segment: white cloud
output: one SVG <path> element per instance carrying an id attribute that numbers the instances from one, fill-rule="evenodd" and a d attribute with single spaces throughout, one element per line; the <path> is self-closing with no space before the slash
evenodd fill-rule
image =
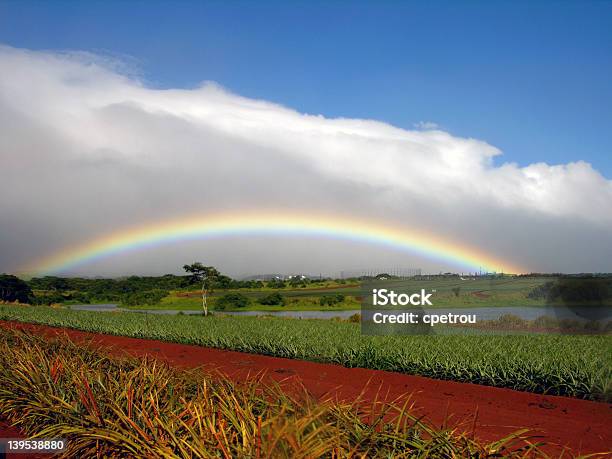
<path id="1" fill-rule="evenodd" d="M 496 167 L 492 160 L 502 152 L 481 140 L 453 136 L 430 122 L 420 122 L 414 132 L 372 120 L 337 118 L 304 114 L 273 103 L 240 97 L 210 82 L 192 90 L 149 88 L 132 74 L 121 73 L 121 65 L 90 54 L 37 52 L 0 47 L 0 202 L 4 215 L 11 218 L 0 229 L 12 232 L 10 237 L 3 237 L 0 268 L 11 269 L 16 260 L 131 223 L 218 209 L 253 207 L 302 207 L 377 217 L 403 224 L 414 225 L 474 244 L 539 270 L 603 270 L 610 259 L 609 231 L 612 224 L 612 183 L 584 161 L 554 166 L 536 162 L 523 168 L 509 162 Z M 564 246 L 565 255 L 548 245 L 553 240 Z M 22 241 L 24 226 L 32 237 Z"/>
<path id="2" fill-rule="evenodd" d="M 432 130 L 437 129 L 440 127 L 437 123 L 429 121 L 419 121 L 418 123 L 414 123 L 414 127 L 417 129 L 426 130 Z"/>

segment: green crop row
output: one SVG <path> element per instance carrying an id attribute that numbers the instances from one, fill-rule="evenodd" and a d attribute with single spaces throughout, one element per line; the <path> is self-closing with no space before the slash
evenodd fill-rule
<path id="1" fill-rule="evenodd" d="M 303 320 L 261 317 L 211 316 L 169 316 L 134 313 L 107 313 L 75 311 L 45 307 L 4 306 L 0 306 L 0 319 L 39 323 L 132 337 L 155 339 L 297 359 L 334 363 L 349 367 L 361 367 L 421 375 L 434 378 L 468 382 L 533 392 L 601 400 L 612 400 L 612 336 L 531 335 L 513 336 L 361 336 L 359 324 L 321 320 Z"/>

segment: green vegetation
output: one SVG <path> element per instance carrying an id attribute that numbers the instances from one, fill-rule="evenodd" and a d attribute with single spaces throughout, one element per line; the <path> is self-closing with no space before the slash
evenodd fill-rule
<path id="1" fill-rule="evenodd" d="M 205 266 L 199 262 L 195 262 L 190 265 L 184 265 L 183 268 L 186 272 L 190 273 L 189 280 L 189 284 L 201 284 L 202 307 L 204 316 L 208 315 L 208 295 L 213 293 L 214 290 L 220 283 L 221 274 L 217 269 L 212 266 Z"/>
<path id="2" fill-rule="evenodd" d="M 249 303 L 249 299 L 245 295 L 238 293 L 228 293 L 218 298 L 215 303 L 215 310 L 224 310 L 228 308 L 242 308 L 246 307 Z"/>
<path id="3" fill-rule="evenodd" d="M 320 306 L 320 292 L 308 290 L 308 295 L 301 291 L 299 295 L 294 291 L 286 291 L 282 292 L 265 290 L 254 291 L 236 290 L 222 290 L 208 296 L 208 302 L 212 310 L 218 309 L 216 305 L 219 298 L 225 295 L 238 293 L 248 298 L 249 302 L 245 307 L 237 308 L 228 305 L 222 310 L 229 311 L 241 310 L 248 311 L 276 311 L 289 310 L 296 311 L 319 310 L 339 311 L 344 310 L 358 310 L 362 304 L 353 296 L 346 296 L 342 303 L 337 303 L 332 306 Z M 158 309 L 163 310 L 202 310 L 201 294 L 197 292 L 188 292 L 177 291 L 171 292 L 156 305 L 148 305 L 128 306 L 127 309 L 140 310 Z"/>
<path id="4" fill-rule="evenodd" d="M 532 289 L 527 295 L 529 299 L 544 300 L 550 304 L 565 304 L 610 305 L 612 298 L 612 278 L 562 278 L 555 281 L 549 281 Z"/>
<path id="5" fill-rule="evenodd" d="M 163 276 L 148 277 L 132 276 L 120 279 L 97 279 L 75 278 L 64 278 L 52 276 L 31 279 L 28 284 L 35 294 L 34 303 L 39 304 L 66 303 L 92 303 L 111 302 L 120 303 L 125 301 L 129 304 L 128 296 L 153 291 L 162 291 L 166 292 L 189 287 L 189 282 L 187 276 L 176 276 L 168 274 Z M 142 298 L 152 298 L 146 296 Z"/>
<path id="6" fill-rule="evenodd" d="M 237 281 L 219 273 L 215 268 L 195 263 L 184 267 L 191 274 L 184 276 L 167 275 L 156 277 L 145 277 L 133 276 L 122 279 L 91 279 L 48 277 L 31 279 L 28 283 L 33 292 L 29 302 L 33 304 L 46 304 L 61 303 L 65 304 L 110 302 L 136 309 L 152 309 L 202 310 L 205 295 L 205 307 L 215 308 L 216 299 L 226 294 L 239 293 L 249 298 L 248 304 L 239 308 L 246 310 L 309 310 L 321 309 L 338 310 L 360 309 L 360 299 L 364 294 L 362 283 L 369 279 L 338 280 L 326 279 L 312 280 L 295 277 L 287 280 L 253 281 Z M 398 281 L 404 289 L 435 291 L 434 307 L 445 307 L 545 306 L 556 303 L 612 304 L 612 277 L 557 277 L 541 275 L 520 276 L 463 277 L 456 275 L 437 275 L 433 276 L 419 276 L 409 280 L 388 279 L 389 286 Z M 238 309 L 229 304 L 225 304 L 225 310 Z M 167 292 L 162 297 L 159 292 Z"/>
<path id="7" fill-rule="evenodd" d="M 513 314 L 505 314 L 494 320 L 482 321 L 473 327 L 482 330 L 494 330 L 509 331 L 513 330 L 538 332 L 547 331 L 551 333 L 569 333 L 580 334 L 605 333 L 609 334 L 612 333 L 612 321 L 594 320 L 559 319 L 551 316 L 543 315 L 533 320 L 527 320 Z"/>
<path id="8" fill-rule="evenodd" d="M 475 277 L 445 276 L 423 276 L 413 279 L 397 281 L 391 280 L 385 282 L 385 288 L 393 288 L 394 283 L 406 291 L 413 291 L 417 292 L 424 288 L 427 292 L 436 291 L 433 300 L 433 307 L 470 307 L 521 306 L 546 306 L 546 301 L 541 298 L 532 298 L 528 296 L 530 291 L 550 280 L 550 278 L 542 277 Z"/>
<path id="9" fill-rule="evenodd" d="M 545 299 L 527 297 L 530 291 L 550 280 L 550 278 L 475 278 L 465 279 L 434 276 L 400 282 L 409 289 L 412 284 L 415 292 L 424 287 L 427 291 L 436 290 L 434 306 L 446 307 L 527 306 L 546 306 Z M 360 299 L 363 294 L 362 287 L 359 283 L 344 283 L 328 280 L 321 283 L 311 283 L 306 287 L 292 287 L 288 282 L 282 288 L 279 281 L 270 281 L 260 288 L 220 289 L 208 297 L 213 310 L 217 297 L 230 293 L 241 293 L 250 299 L 249 303 L 243 310 L 264 310 L 269 311 L 284 310 L 351 310 L 360 309 L 361 303 Z M 171 291 L 154 309 L 201 310 L 201 291 L 182 289 Z M 283 303 L 271 303 L 282 297 Z M 152 309 L 144 304 L 140 309 Z M 233 310 L 230 306 L 225 310 Z M 263 299 L 270 296 L 271 300 Z"/>
<path id="10" fill-rule="evenodd" d="M 319 302 L 321 306 L 333 306 L 344 302 L 346 297 L 342 294 L 335 294 L 333 295 L 324 295 L 321 297 Z"/>
<path id="11" fill-rule="evenodd" d="M 33 292 L 27 283 L 13 275 L 1 274 L 0 277 L 0 301 L 5 302 L 10 302 L 29 303 L 33 297 Z"/>
<path id="12" fill-rule="evenodd" d="M 468 457 L 477 458 L 500 457 L 542 457 L 537 446 L 526 444 L 535 441 L 524 430 L 487 445 L 449 429 L 436 429 L 409 412 L 409 401 L 361 403 L 318 402 L 309 397 L 306 392 L 290 395 L 277 386 L 255 379 L 234 383 L 219 375 L 173 369 L 157 361 L 113 358 L 100 351 L 76 345 L 62 337 L 52 340 L 8 330 L 0 330 L 0 415 L 14 423 L 28 435 L 66 439 L 65 457 L 146 457 L 150 458 L 271 457 L 311 458 L 318 457 Z"/>
<path id="13" fill-rule="evenodd" d="M 123 295 L 121 303 L 128 306 L 141 305 L 153 305 L 158 304 L 163 298 L 167 296 L 168 292 L 163 290 L 155 289 L 157 290 L 151 290 L 140 292 L 136 292 L 130 293 Z"/>
<path id="14" fill-rule="evenodd" d="M 259 304 L 266 305 L 271 306 L 269 305 L 276 306 L 283 306 L 285 303 L 285 299 L 280 293 L 276 292 L 270 294 L 263 297 L 258 300 Z"/>
<path id="15" fill-rule="evenodd" d="M 13 276 L 6 276 L 16 279 L 30 289 L 28 296 L 22 296 L 22 302 L 41 305 L 62 304 L 118 303 L 123 306 L 145 309 L 153 308 L 162 309 L 196 310 L 215 303 L 215 292 L 220 296 L 230 293 L 241 293 L 249 297 L 249 307 L 258 308 L 260 304 L 257 300 L 271 292 L 288 292 L 289 296 L 298 296 L 309 291 L 332 288 L 344 285 L 344 281 L 316 280 L 293 278 L 288 281 L 274 280 L 263 282 L 258 280 L 238 281 L 219 273 L 213 266 L 205 266 L 200 263 L 194 263 L 183 267 L 188 274 L 184 276 L 171 275 L 142 277 L 136 276 L 114 279 L 65 278 L 53 276 L 32 279 L 26 283 Z M 14 283 L 6 282 L 5 296 L 12 297 L 20 291 Z M 307 300 L 299 304 L 291 303 L 298 308 L 313 309 Z M 266 306 L 282 306 L 282 303 L 274 303 Z"/>
<path id="16" fill-rule="evenodd" d="M 612 399 L 612 336 L 529 335 L 509 336 L 361 336 L 359 324 L 335 321 L 219 316 L 171 316 L 128 313 L 99 313 L 48 308 L 4 305 L 0 307 L 0 319 L 39 323 L 126 336 L 156 339 L 291 358 L 335 363 L 349 367 L 366 367 L 452 380 L 469 382 L 541 393 L 607 400 Z"/>
<path id="17" fill-rule="evenodd" d="M 281 289 L 286 287 L 287 285 L 284 280 L 276 279 L 274 279 L 267 282 L 266 285 L 268 288 L 277 289 Z"/>

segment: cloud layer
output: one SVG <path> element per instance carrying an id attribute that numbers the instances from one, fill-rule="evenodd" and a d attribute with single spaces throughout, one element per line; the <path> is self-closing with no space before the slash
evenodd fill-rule
<path id="1" fill-rule="evenodd" d="M 36 52 L 0 46 L 0 252 L 0 271 L 14 271 L 26 261 L 131 224 L 219 210 L 250 208 L 279 208 L 321 210 L 417 227 L 488 251 L 533 271 L 612 271 L 612 183 L 585 162 L 553 165 L 537 162 L 523 167 L 501 161 L 499 149 L 480 140 L 453 136 L 429 122 L 411 131 L 375 121 L 303 114 L 273 103 L 241 97 L 209 82 L 195 89 L 153 89 L 123 69 L 120 63 L 91 54 Z M 451 268 L 430 261 L 368 247 L 303 240 L 225 240 L 161 249 L 156 253 L 137 253 L 82 268 L 82 272 L 113 274 L 133 270 L 147 272 L 170 272 L 193 258 L 209 258 L 233 274 L 278 270 L 330 272 L 373 264 L 380 266 L 419 266 L 433 270 Z"/>

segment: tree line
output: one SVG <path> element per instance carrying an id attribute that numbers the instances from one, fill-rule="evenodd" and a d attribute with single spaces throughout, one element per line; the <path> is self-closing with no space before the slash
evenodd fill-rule
<path id="1" fill-rule="evenodd" d="M 201 289 L 203 298 L 203 309 L 207 309 L 207 295 L 216 290 L 239 289 L 260 289 L 264 287 L 279 289 L 290 287 L 298 288 L 307 286 L 315 281 L 305 278 L 297 277 L 285 280 L 281 279 L 274 279 L 264 282 L 260 280 L 237 280 L 221 273 L 216 268 L 197 262 L 183 266 L 186 275 L 167 274 L 160 276 L 131 276 L 123 278 L 95 278 L 51 276 L 37 277 L 25 281 L 15 276 L 7 274 L 0 275 L 0 301 L 44 305 L 59 303 L 83 304 L 104 302 L 121 303 L 125 305 L 150 305 L 157 304 L 173 290 Z M 278 301 L 276 296 L 269 301 Z"/>

